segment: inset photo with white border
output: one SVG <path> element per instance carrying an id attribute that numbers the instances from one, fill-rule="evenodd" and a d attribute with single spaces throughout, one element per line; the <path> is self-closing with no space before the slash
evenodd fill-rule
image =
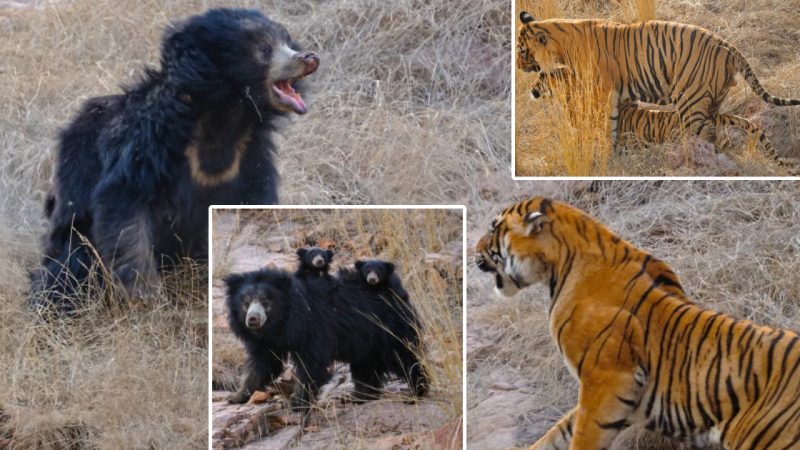
<path id="1" fill-rule="evenodd" d="M 414 448 L 461 448 L 463 436 L 464 333 L 465 210 L 464 206 L 363 207 L 315 207 L 301 206 L 210 207 L 210 290 L 211 356 L 211 448 L 233 448 L 252 444 L 262 448 L 394 448 L 408 445 Z"/>

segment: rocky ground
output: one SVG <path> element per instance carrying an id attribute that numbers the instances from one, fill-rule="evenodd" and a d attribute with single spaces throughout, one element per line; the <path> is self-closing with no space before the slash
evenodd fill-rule
<path id="1" fill-rule="evenodd" d="M 322 389 L 315 409 L 303 424 L 300 415 L 287 409 L 288 395 L 293 389 L 291 367 L 285 371 L 278 386 L 269 388 L 267 392 L 257 392 L 245 405 L 229 405 L 225 400 L 237 382 L 244 351 L 229 331 L 224 302 L 224 289 L 218 271 L 227 273 L 253 270 L 266 266 L 293 270 L 297 260 L 293 249 L 306 244 L 310 232 L 307 224 L 288 222 L 281 223 L 282 236 L 273 236 L 254 225 L 241 226 L 232 215 L 214 218 L 215 245 L 224 242 L 230 249 L 220 263 L 214 262 L 215 272 L 212 283 L 213 346 L 223 346 L 225 351 L 215 350 L 212 402 L 212 448 L 278 449 L 301 448 L 305 449 L 356 448 L 383 449 L 460 449 L 462 433 L 460 422 L 449 417 L 445 398 L 434 389 L 430 395 L 416 402 L 410 402 L 407 384 L 398 380 L 388 382 L 381 400 L 356 405 L 346 401 L 353 387 L 347 365 L 336 363 L 333 380 Z M 451 245 L 452 254 L 429 253 L 424 257 L 428 265 L 461 265 L 461 242 Z M 332 241 L 316 237 L 316 244 L 334 245 Z M 241 237 L 259 235 L 258 245 L 253 245 L 253 240 Z M 353 244 L 343 243 L 341 253 Z M 215 259 L 221 253 L 214 249 Z M 428 359 L 437 359 L 435 354 Z"/>

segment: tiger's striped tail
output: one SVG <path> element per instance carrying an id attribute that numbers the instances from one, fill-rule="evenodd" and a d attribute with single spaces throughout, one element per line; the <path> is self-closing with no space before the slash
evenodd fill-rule
<path id="1" fill-rule="evenodd" d="M 800 105 L 800 99 L 788 99 L 776 97 L 768 92 L 761 84 L 743 55 L 739 50 L 732 46 L 728 46 L 729 51 L 734 55 L 736 68 L 742 75 L 749 86 L 753 89 L 754 93 L 760 97 L 765 101 L 780 106 L 789 106 Z"/>

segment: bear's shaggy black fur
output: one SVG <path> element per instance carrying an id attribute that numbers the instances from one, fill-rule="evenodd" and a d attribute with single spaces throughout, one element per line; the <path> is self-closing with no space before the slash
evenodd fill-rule
<path id="1" fill-rule="evenodd" d="M 408 382 L 414 396 L 424 395 L 429 387 L 427 377 L 415 353 L 420 347 L 419 333 L 420 325 L 413 306 L 408 302 L 376 301 L 373 293 L 366 292 L 359 273 L 351 270 L 343 279 L 330 277 L 329 296 L 312 295 L 305 279 L 284 271 L 263 269 L 258 271 L 226 275 L 228 316 L 231 329 L 244 344 L 247 354 L 247 370 L 240 389 L 228 399 L 233 403 L 244 403 L 253 391 L 262 389 L 281 373 L 288 357 L 293 361 L 298 385 L 292 400 L 293 408 L 303 410 L 312 404 L 320 388 L 331 379 L 329 367 L 335 360 L 349 363 L 355 386 L 356 400 L 376 399 L 387 375 L 392 374 Z M 318 276 L 315 281 L 326 280 Z"/>
<path id="2" fill-rule="evenodd" d="M 379 260 L 372 260 L 364 261 L 360 260 L 355 262 L 355 268 L 360 273 L 362 281 L 365 283 L 365 288 L 369 291 L 381 293 L 386 292 L 387 289 L 401 299 L 405 301 L 409 301 L 409 296 L 403 287 L 400 279 L 395 273 L 395 265 L 390 262 Z M 344 278 L 344 276 L 340 274 L 340 277 Z"/>
<path id="3" fill-rule="evenodd" d="M 283 27 L 254 10 L 214 9 L 170 28 L 163 39 L 160 69 L 148 69 L 143 80 L 119 95 L 89 99 L 73 122 L 63 131 L 56 165 L 54 189 L 45 207 L 50 223 L 45 240 L 42 267 L 31 274 L 31 302 L 36 308 L 53 304 L 63 310 L 73 309 L 75 292 L 92 273 L 96 254 L 130 295 L 146 295 L 157 291 L 160 283 L 159 271 L 182 257 L 205 259 L 207 251 L 207 207 L 212 204 L 276 204 L 278 175 L 273 160 L 274 147 L 271 138 L 278 117 L 288 112 L 305 113 L 306 106 L 295 89 L 299 80 L 317 69 L 320 60 L 314 53 L 301 51 Z"/>

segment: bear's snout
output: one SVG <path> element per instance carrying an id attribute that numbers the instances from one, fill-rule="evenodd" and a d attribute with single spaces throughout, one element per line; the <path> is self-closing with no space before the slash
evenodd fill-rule
<path id="1" fill-rule="evenodd" d="M 255 302 L 250 304 L 248 308 L 245 321 L 248 328 L 253 329 L 257 329 L 261 328 L 264 324 L 266 320 L 266 314 L 263 305 L 259 302 Z"/>
<path id="2" fill-rule="evenodd" d="M 378 283 L 379 279 L 378 275 L 374 272 L 369 272 L 367 275 L 366 280 L 369 284 L 374 285 Z"/>
<path id="3" fill-rule="evenodd" d="M 324 266 L 325 262 L 323 257 L 319 255 L 318 255 L 314 257 L 312 261 L 312 265 L 315 267 L 320 268 Z"/>
<path id="4" fill-rule="evenodd" d="M 303 77 L 315 72 L 319 68 L 320 58 L 316 53 L 308 51 L 310 52 L 298 53 L 294 56 L 303 63 L 305 67 L 301 76 Z"/>

